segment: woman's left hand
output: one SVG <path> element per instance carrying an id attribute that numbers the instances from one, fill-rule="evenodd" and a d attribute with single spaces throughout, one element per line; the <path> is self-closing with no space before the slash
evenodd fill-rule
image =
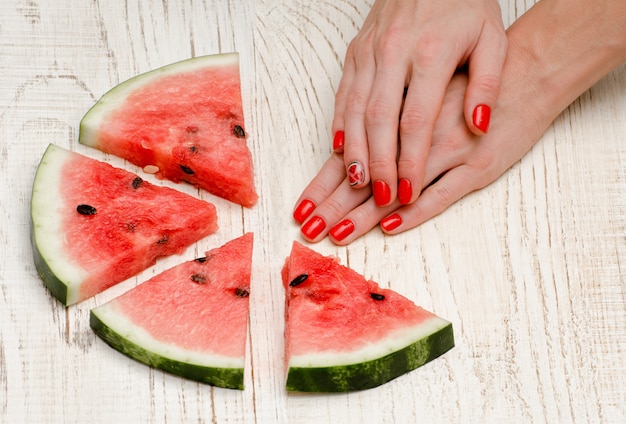
<path id="1" fill-rule="evenodd" d="M 491 131 L 486 135 L 478 136 L 469 131 L 463 116 L 463 101 L 468 79 L 465 74 L 457 74 L 452 80 L 445 96 L 441 113 L 434 130 L 432 145 L 426 164 L 425 186 L 417 201 L 409 205 L 401 205 L 397 200 L 384 208 L 377 206 L 369 186 L 359 190 L 352 189 L 346 176 L 341 154 L 333 154 L 303 192 L 297 202 L 293 215 L 295 220 L 300 223 L 302 236 L 309 242 L 316 242 L 328 235 L 335 244 L 346 245 L 379 224 L 385 233 L 394 234 L 413 228 L 435 216 L 467 194 L 488 185 L 524 155 L 543 133 L 556 115 L 537 116 L 529 105 L 533 100 L 534 93 L 530 83 L 524 84 L 524 75 L 528 73 L 523 67 L 512 64 L 515 83 L 503 88 L 498 106 L 494 111 L 498 117 Z"/>

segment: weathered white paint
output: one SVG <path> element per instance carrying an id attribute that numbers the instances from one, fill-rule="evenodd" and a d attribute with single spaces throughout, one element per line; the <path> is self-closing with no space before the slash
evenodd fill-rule
<path id="1" fill-rule="evenodd" d="M 418 229 L 391 238 L 374 231 L 343 249 L 324 241 L 314 247 L 323 253 L 338 255 L 344 263 L 454 322 L 457 346 L 441 359 L 377 389 L 344 395 L 287 395 L 284 390 L 283 295 L 279 271 L 299 230 L 288 215 L 301 190 L 330 153 L 333 94 L 339 81 L 345 48 L 365 18 L 372 0 L 164 0 L 160 2 L 144 0 L 3 0 L 0 5 L 0 268 L 0 423 L 416 423 L 554 423 L 623 422 L 626 410 L 626 68 L 621 67 L 588 91 L 560 116 L 533 150 L 495 183 L 465 199 Z M 76 306 L 65 308 L 47 293 L 34 269 L 29 238 L 29 205 L 32 179 L 40 157 L 51 142 L 138 172 L 133 166 L 76 143 L 79 119 L 107 89 L 134 75 L 190 56 L 233 51 L 240 53 L 246 126 L 256 167 L 256 183 L 261 196 L 258 206 L 247 210 L 186 186 L 158 182 L 216 202 L 221 229 L 178 257 L 167 258 L 135 278 Z M 245 392 L 213 388 L 171 376 L 136 363 L 108 347 L 88 327 L 89 310 L 164 269 L 247 232 L 256 232 Z M 532 1 L 502 0 L 503 17 L 508 24 L 532 5 Z"/>

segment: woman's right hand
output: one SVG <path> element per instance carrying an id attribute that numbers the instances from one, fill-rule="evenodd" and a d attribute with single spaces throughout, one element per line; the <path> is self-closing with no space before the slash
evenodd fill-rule
<path id="1" fill-rule="evenodd" d="M 471 133 L 479 135 L 486 133 L 491 109 L 495 106 L 499 92 L 501 74 L 506 52 L 507 41 L 498 2 L 494 0 L 376 0 L 361 30 L 348 47 L 342 78 L 337 91 L 333 127 L 335 152 L 343 152 L 345 169 L 352 187 L 361 188 L 372 185 L 376 204 L 381 207 L 390 204 L 397 198 L 402 205 L 416 201 L 426 172 L 425 165 L 431 143 L 433 129 L 440 112 L 445 92 L 455 71 L 460 67 L 467 65 L 469 81 L 464 92 L 464 101 L 458 106 L 464 113 L 466 127 Z"/>

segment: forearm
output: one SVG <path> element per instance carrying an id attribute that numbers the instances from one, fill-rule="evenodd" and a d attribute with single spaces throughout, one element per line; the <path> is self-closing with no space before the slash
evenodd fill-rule
<path id="1" fill-rule="evenodd" d="M 534 103 L 550 122 L 573 101 L 596 82 L 626 60 L 626 0 L 542 0 L 516 21 L 508 30 L 509 46 L 509 55 L 508 72 L 518 73 L 523 72 L 527 83 L 526 88 L 535 98 Z"/>

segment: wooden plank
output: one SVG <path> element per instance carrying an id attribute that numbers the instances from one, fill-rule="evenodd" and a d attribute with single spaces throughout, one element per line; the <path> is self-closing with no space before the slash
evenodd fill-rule
<path id="1" fill-rule="evenodd" d="M 334 94 L 339 81 L 346 48 L 367 14 L 372 1 L 216 0 L 123 1 L 15 0 L 0 4 L 0 178 L 0 360 L 0 422 L 109 422 L 315 423 L 502 422 L 621 422 L 626 415 L 626 213 L 626 94 L 626 67 L 621 67 L 588 91 L 559 117 L 529 154 L 492 185 L 463 199 L 440 216 L 407 233 L 387 238 L 376 229 L 347 247 L 336 247 L 326 240 L 314 246 L 319 252 L 336 255 L 356 270 L 454 322 L 457 346 L 441 359 L 374 390 L 335 395 L 287 395 L 284 390 L 283 320 L 284 304 L 280 270 L 299 229 L 288 216 L 298 195 L 330 153 Z M 256 183 L 261 197 L 256 207 L 247 210 L 187 186 L 155 181 L 216 202 L 220 216 L 220 230 L 178 256 L 159 261 L 156 266 L 104 293 L 75 306 L 64 308 L 47 293 L 34 268 L 29 238 L 29 203 L 33 174 L 46 145 L 51 142 L 134 171 L 133 165 L 77 144 L 78 124 L 85 111 L 110 87 L 134 75 L 190 56 L 239 50 L 246 126 L 256 168 Z M 88 324 L 89 310 L 166 268 L 247 232 L 256 232 L 246 375 L 244 392 L 209 387 L 152 370 L 112 350 L 94 335 Z M 501 2 L 504 19 L 508 25 L 534 2 L 507 0 Z"/>

